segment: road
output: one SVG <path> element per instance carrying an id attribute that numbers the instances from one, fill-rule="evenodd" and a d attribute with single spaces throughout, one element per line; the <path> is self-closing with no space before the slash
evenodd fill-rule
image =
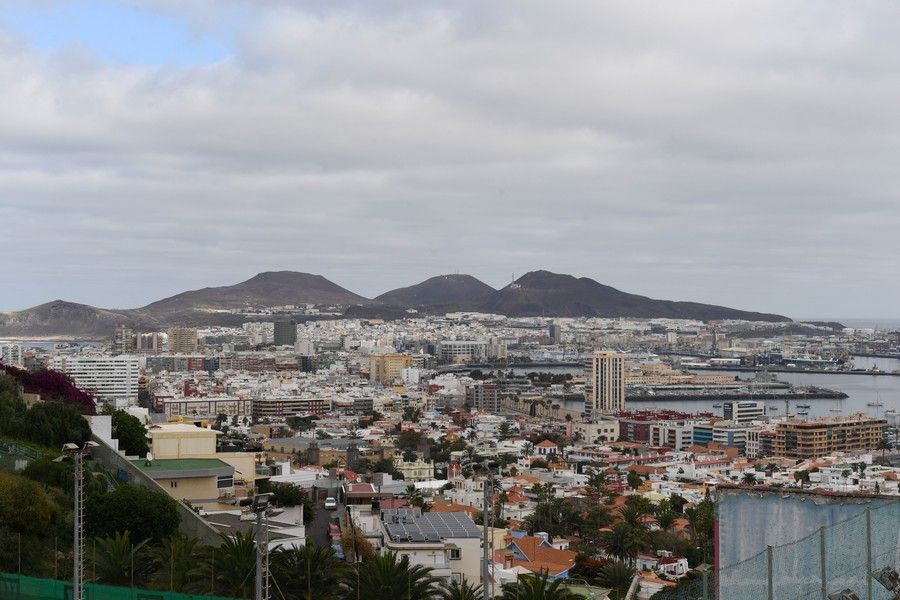
<path id="1" fill-rule="evenodd" d="M 338 519 L 343 516 L 344 510 L 344 506 L 339 504 L 337 510 L 326 510 L 324 507 L 324 500 L 316 502 L 316 508 L 313 520 L 307 527 L 307 537 L 313 540 L 316 544 L 329 546 L 331 542 L 328 533 L 329 525 L 333 519 Z"/>

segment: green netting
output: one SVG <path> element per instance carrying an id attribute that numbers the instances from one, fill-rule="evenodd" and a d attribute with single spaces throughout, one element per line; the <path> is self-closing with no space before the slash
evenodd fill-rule
<path id="1" fill-rule="evenodd" d="M 49 579 L 36 578 L 12 574 L 0 573 L 0 600 L 72 600 L 72 582 Z M 129 588 L 87 583 L 84 587 L 85 600 L 234 600 L 227 597 L 194 595 L 133 588 Z"/>

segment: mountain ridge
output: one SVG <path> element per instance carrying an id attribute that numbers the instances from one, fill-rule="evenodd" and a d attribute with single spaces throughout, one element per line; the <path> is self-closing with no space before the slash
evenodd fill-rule
<path id="1" fill-rule="evenodd" d="M 388 291 L 371 300 L 346 289 L 320 275 L 290 271 L 265 271 L 237 284 L 190 290 L 164 298 L 135 309 L 107 309 L 61 300 L 56 300 L 19 311 L 0 313 L 0 336 L 107 337 L 119 324 L 148 329 L 157 329 L 179 324 L 237 326 L 250 319 L 232 310 L 252 306 L 277 306 L 301 304 L 326 304 L 346 307 L 347 318 L 377 317 L 395 319 L 414 311 L 427 314 L 463 311 L 493 312 L 512 317 L 537 316 L 581 317 L 689 318 L 702 320 L 740 319 L 789 323 L 788 317 L 694 302 L 659 300 L 622 291 L 589 278 L 536 270 L 527 273 L 498 291 L 470 275 L 438 275 L 416 284 Z"/>

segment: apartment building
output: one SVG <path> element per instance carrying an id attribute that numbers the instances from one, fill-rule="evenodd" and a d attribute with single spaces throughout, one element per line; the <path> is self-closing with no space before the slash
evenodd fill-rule
<path id="1" fill-rule="evenodd" d="M 290 319 L 288 320 L 280 320 L 274 322 L 273 331 L 274 346 L 294 346 L 297 340 L 297 321 Z"/>
<path id="2" fill-rule="evenodd" d="M 391 353 L 389 354 L 379 354 L 370 356 L 369 375 L 369 380 L 385 384 L 402 378 L 402 371 L 410 367 L 412 359 L 410 355 L 397 353 Z"/>
<path id="3" fill-rule="evenodd" d="M 466 387 L 466 403 L 471 407 L 480 411 L 494 413 L 500 412 L 500 399 L 498 385 L 492 382 L 476 381 Z"/>
<path id="4" fill-rule="evenodd" d="M 603 443 L 616 441 L 619 437 L 619 421 L 610 417 L 595 418 L 592 422 L 579 422 L 573 421 L 568 424 L 571 426 L 571 434 L 579 436 L 581 440 L 587 443 Z"/>
<path id="5" fill-rule="evenodd" d="M 467 581 L 473 584 L 481 580 L 481 532 L 466 512 L 430 512 L 423 514 L 417 509 L 388 509 L 380 512 L 384 533 L 382 551 L 394 551 L 401 557 L 408 557 L 411 565 L 419 565 L 432 569 L 432 575 L 448 581 Z"/>
<path id="6" fill-rule="evenodd" d="M 887 420 L 870 417 L 862 413 L 856 415 L 817 419 L 805 421 L 791 420 L 777 424 L 775 432 L 773 455 L 794 458 L 814 458 L 840 452 L 875 449 L 883 438 Z"/>
<path id="7" fill-rule="evenodd" d="M 79 388 L 89 392 L 102 402 L 126 405 L 137 401 L 140 373 L 140 362 L 137 357 L 122 355 L 118 356 L 55 356 L 51 362 L 52 368 L 63 372 L 70 376 Z"/>
<path id="8" fill-rule="evenodd" d="M 0 363 L 9 366 L 16 366 L 21 367 L 24 363 L 24 356 L 23 347 L 18 344 L 7 343 L 3 344 L 0 344 Z"/>
<path id="9" fill-rule="evenodd" d="M 745 453 L 748 433 L 750 426 L 742 423 L 738 423 L 733 421 L 724 420 L 715 422 L 712 429 L 712 441 L 723 446 L 731 448 L 737 448 L 741 453 Z"/>
<path id="10" fill-rule="evenodd" d="M 300 414 L 316 414 L 320 415 L 329 412 L 332 407 L 331 399 L 326 397 L 262 397 L 253 400 L 252 409 L 253 416 L 258 419 L 269 417 L 282 417 Z"/>
<path id="11" fill-rule="evenodd" d="M 170 353 L 187 354 L 198 352 L 199 345 L 198 332 L 196 328 L 186 327 L 173 327 L 168 330 L 168 350 Z"/>
<path id="12" fill-rule="evenodd" d="M 488 342 L 480 341 L 452 340 L 439 341 L 436 347 L 436 354 L 440 362 L 454 364 L 459 364 L 473 362 L 482 362 L 487 359 L 488 351 Z"/>
<path id="13" fill-rule="evenodd" d="M 615 352 L 603 351 L 597 351 L 587 361 L 585 368 L 586 379 L 585 388 L 585 411 L 591 419 L 596 415 L 624 410 L 625 398 L 624 355 Z"/>

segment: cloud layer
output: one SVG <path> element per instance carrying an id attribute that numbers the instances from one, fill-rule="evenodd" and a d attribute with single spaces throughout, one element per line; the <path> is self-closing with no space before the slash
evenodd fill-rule
<path id="1" fill-rule="evenodd" d="M 86 43 L 47 53 L 9 25 L 0 31 L 0 236 L 4 249 L 0 309 L 20 308 L 58 297 L 104 306 L 131 307 L 188 288 L 233 283 L 264 269 L 316 271 L 361 294 L 372 295 L 443 272 L 468 272 L 498 286 L 529 269 L 542 268 L 589 276 L 627 291 L 802 316 L 896 316 L 899 211 L 896 165 L 900 156 L 900 77 L 892 59 L 899 51 L 900 6 L 887 3 L 733 2 L 515 2 L 336 2 L 245 4 L 207 0 L 182 13 L 179 2 L 157 1 L 158 12 L 184 20 L 198 36 L 223 25 L 219 19 L 242 15 L 230 58 L 215 63 L 138 65 L 108 60 Z"/>

